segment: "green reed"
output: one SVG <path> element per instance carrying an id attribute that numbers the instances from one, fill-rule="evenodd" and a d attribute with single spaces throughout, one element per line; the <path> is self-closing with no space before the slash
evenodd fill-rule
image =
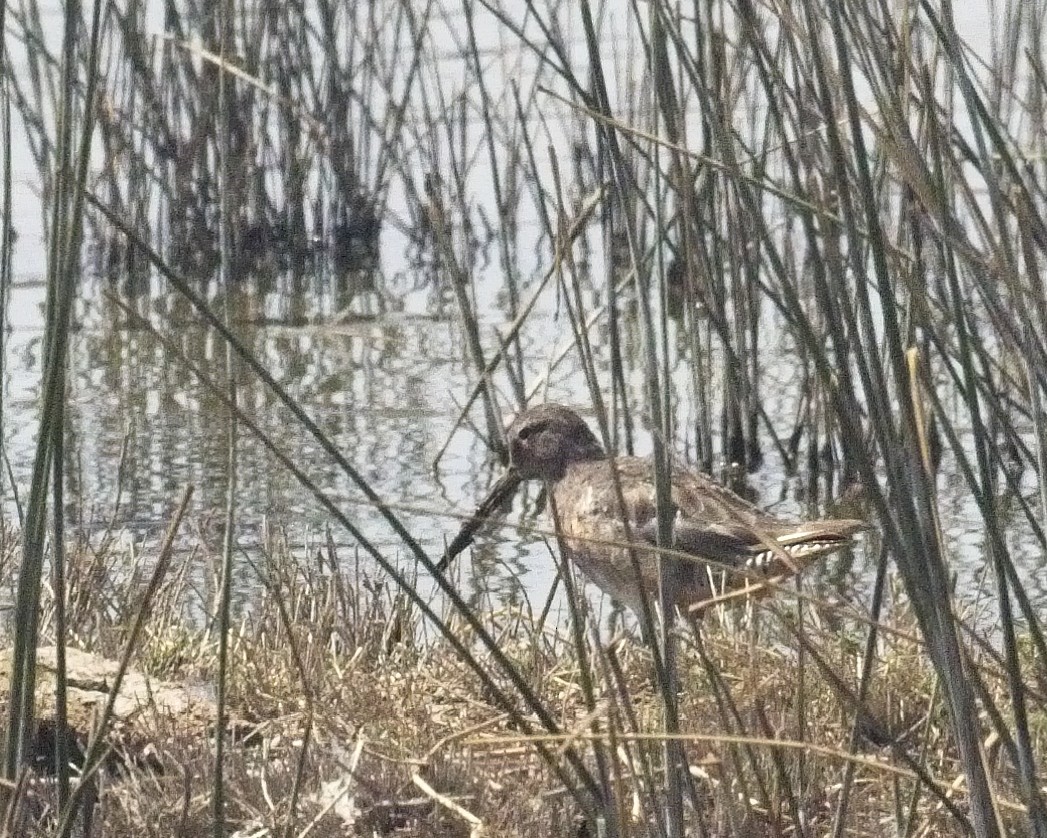
<path id="1" fill-rule="evenodd" d="M 7 712 L 8 722 L 4 739 L 4 778 L 13 781 L 19 776 L 34 723 L 36 687 L 35 654 L 39 629 L 39 606 L 45 559 L 45 537 L 49 488 L 60 503 L 63 468 L 61 436 L 65 433 L 64 400 L 70 318 L 80 269 L 79 257 L 90 145 L 93 137 L 93 110 L 81 108 L 76 95 L 76 69 L 79 54 L 84 53 L 90 71 L 85 91 L 89 102 L 96 88 L 101 2 L 92 7 L 90 37 L 85 45 L 79 35 L 80 13 L 78 3 L 69 10 L 63 37 L 63 83 L 57 127 L 57 153 L 53 168 L 46 170 L 53 183 L 47 281 L 40 421 L 24 528 L 24 547 L 14 608 L 16 616 Z M 65 806 L 70 786 L 64 727 L 64 673 L 59 665 L 56 752 L 60 799 Z M 64 592 L 62 549 L 59 545 L 53 559 L 56 590 Z M 54 516 L 54 539 L 64 547 L 61 507 Z M 5 787 L 0 798 L 5 814 L 16 803 Z M 59 626 L 63 625 L 64 601 L 57 604 Z M 62 662 L 64 637 L 58 637 L 58 661 Z"/>
<path id="2" fill-rule="evenodd" d="M 882 4 L 759 6 L 748 2 L 546 5 L 464 0 L 460 11 L 433 3 L 343 4 L 324 1 L 263 10 L 251 2 L 226 4 L 224 38 L 207 3 L 168 3 L 162 39 L 146 32 L 142 2 L 93 13 L 91 47 L 77 47 L 78 8 L 68 7 L 62 56 L 52 55 L 36 3 L 12 7 L 10 24 L 29 49 L 26 66 L 5 76 L 38 168 L 48 174 L 48 315 L 39 443 L 27 508 L 16 651 L 4 776 L 14 779 L 30 717 L 48 489 L 61 509 L 65 344 L 85 221 L 156 271 L 230 348 L 229 372 L 239 362 L 309 430 L 452 603 L 451 617 L 433 612 L 412 583 L 282 451 L 282 461 L 438 629 L 522 730 L 562 731 L 552 702 L 509 658 L 397 514 L 233 334 L 186 277 L 236 273 L 237 229 L 256 222 L 301 242 L 348 210 L 382 214 L 396 184 L 417 246 L 452 292 L 472 371 L 481 402 L 487 435 L 498 448 L 504 392 L 519 403 L 543 383 L 526 381 L 523 343 L 532 304 L 556 298 L 609 448 L 631 451 L 643 426 L 652 431 L 666 533 L 668 450 L 682 437 L 704 469 L 752 470 L 772 449 L 813 500 L 842 482 L 859 481 L 884 541 L 871 600 L 863 609 L 856 684 L 842 677 L 835 651 L 810 643 L 810 611 L 801 598 L 776 614 L 795 642 L 804 691 L 828 683 L 848 721 L 848 753 L 857 754 L 864 731 L 887 729 L 869 698 L 891 577 L 900 578 L 938 679 L 916 742 L 891 742 L 891 759 L 914 776 L 893 785 L 896 827 L 904 835 L 921 827 L 920 796 L 932 794 L 957 830 L 996 836 L 1017 819 L 1000 798 L 1016 793 L 1030 833 L 1047 833 L 1035 723 L 1043 701 L 1032 687 L 1047 658 L 1040 617 L 1010 552 L 1004 497 L 1045 552 L 1042 518 L 1047 511 L 1047 306 L 1041 274 L 1045 248 L 1041 2 L 1024 15 L 1008 4 L 990 68 L 980 68 L 957 37 L 949 4 L 890 10 Z M 644 741 L 629 682 L 572 595 L 577 618 L 572 636 L 591 739 L 562 753 L 535 746 L 578 805 L 611 834 L 741 834 L 762 811 L 783 811 L 801 834 L 818 772 L 815 753 L 772 750 L 776 707 L 754 706 L 699 641 L 676 650 L 671 632 L 653 649 L 664 742 Z M 980 515 L 1001 651 L 978 648 L 939 523 L 936 467 L 946 457 Z M 721 748 L 732 774 L 707 804 L 683 768 L 678 665 L 696 658 L 720 728 L 739 738 Z M 490 225 L 512 328 L 496 337 L 485 328 L 476 293 L 483 216 L 471 198 L 476 178 L 491 182 L 497 208 Z M 534 73 L 498 92 L 486 75 L 478 18 L 482 12 L 536 60 Z M 785 419 L 766 394 L 766 357 L 784 347 L 797 359 L 795 415 Z M 520 253 L 522 216 L 538 218 L 545 270 L 530 295 Z M 219 634 L 227 640 L 236 455 L 232 444 Z M 855 818 L 855 762 L 844 763 L 830 828 L 842 836 Z M 433 29 L 464 23 L 460 76 L 443 73 Z M 957 806 L 929 768 L 954 754 L 965 778 L 964 807 Z M 81 579 L 63 579 L 61 514 L 53 534 L 55 589 L 79 603 Z M 262 435 L 224 384 L 192 369 L 219 391 L 241 428 Z M 219 735 L 212 829 L 221 829 L 225 746 Z M 96 118 L 104 157 L 88 185 L 88 152 Z M 801 739 L 816 735 L 802 701 L 789 719 Z M 982 742 L 1001 741 L 1002 777 L 990 770 Z M 101 108 L 97 63 L 100 42 L 111 59 Z M 935 737 L 936 707 L 949 719 L 950 742 Z M 59 595 L 54 626 L 61 647 L 67 615 Z M 65 758 L 59 754 L 61 799 L 71 796 Z M 639 802 L 642 828 L 625 815 L 633 792 Z M 555 105 L 570 139 L 548 130 Z M 648 637 L 658 636 L 654 609 L 641 618 Z M 482 660 L 463 637 L 463 624 L 490 658 Z M 229 671 L 217 672 L 222 709 Z M 98 213 L 80 209 L 88 188 Z"/>
<path id="3" fill-rule="evenodd" d="M 692 21 L 665 4 L 654 4 L 646 52 L 650 82 L 662 107 L 674 219 L 657 227 L 690 266 L 685 279 L 714 329 L 706 334 L 726 365 L 722 428 L 698 428 L 699 438 L 723 440 L 723 455 L 740 462 L 758 449 L 759 349 L 756 312 L 761 298 L 775 307 L 813 377 L 808 379 L 808 432 L 827 431 L 824 443 L 811 442 L 809 464 L 815 474 L 824 446 L 840 447 L 846 474 L 859 476 L 880 521 L 938 670 L 971 794 L 971 822 L 976 834 L 995 834 L 1002 817 L 990 792 L 980 745 L 979 707 L 1002 720 L 978 683 L 968 684 L 965 649 L 956 632 L 953 594 L 937 519 L 926 424 L 944 434 L 961 465 L 974 454 L 978 469 L 964 467 L 986 522 L 1015 728 L 994 726 L 1005 741 L 1036 832 L 1045 828 L 1031 743 L 1011 598 L 1042 658 L 1039 622 L 1012 564 L 987 492 L 1003 469 L 994 439 L 1002 436 L 1022 452 L 1023 465 L 1036 466 L 1039 459 L 1013 424 L 1011 404 L 1035 419 L 1036 438 L 1042 440 L 1042 417 L 1007 394 L 990 427 L 980 418 L 982 398 L 999 405 L 998 366 L 989 347 L 1010 347 L 1029 360 L 1042 354 L 1042 311 L 1036 256 L 1025 238 L 1028 289 L 1001 230 L 1036 223 L 1037 184 L 1014 158 L 1017 142 L 974 85 L 948 16 L 926 7 L 895 20 L 867 7 L 826 11 L 806 3 L 795 17 L 774 19 L 746 3 L 712 5 L 698 33 L 734 32 L 735 38 L 689 39 Z M 597 119 L 597 137 L 613 162 L 617 143 L 641 149 L 656 129 L 630 122 L 579 94 L 577 103 Z M 652 158 L 637 151 L 626 180 L 612 171 L 613 202 L 633 206 L 649 175 Z M 954 116 L 939 104 L 938 89 L 954 79 L 972 125 L 973 148 L 940 121 Z M 967 404 L 965 418 L 943 409 L 925 364 L 950 374 Z M 674 77 L 700 112 L 701 154 L 694 154 L 676 126 L 696 123 L 674 99 Z M 988 184 L 992 225 L 969 187 L 953 173 L 973 167 Z M 1027 359 L 1025 390 L 1034 404 L 1042 397 L 1043 377 Z M 935 286 L 925 270 L 933 253 L 956 282 Z M 605 61 L 590 46 L 587 72 L 598 81 Z M 956 423 L 974 423 L 974 446 L 959 442 Z M 875 111 L 855 92 L 858 75 L 871 88 Z M 747 113 L 726 106 L 741 95 L 760 105 Z M 1034 36 L 1013 17 L 1010 43 Z M 695 161 L 698 174 L 681 173 L 680 157 Z M 653 418 L 659 415 L 657 390 L 645 400 Z M 767 222 L 772 207 L 782 225 L 783 235 Z M 974 326 L 972 298 L 987 321 Z M 633 268 L 658 275 L 657 260 Z M 844 824 L 846 805 L 838 809 L 836 830 Z M 917 345 L 931 357 L 905 356 Z M 648 356 L 646 380 L 658 381 Z M 562 75 L 569 90 L 578 70 Z M 806 252 L 797 265 L 797 238 Z M 694 385 L 701 404 L 705 381 Z M 692 349 L 695 370 L 704 358 Z M 935 64 L 921 63 L 937 49 Z M 931 410 L 915 410 L 929 397 Z M 1028 298 L 1027 306 L 1003 301 Z M 688 332 L 702 334 L 700 320 Z"/>

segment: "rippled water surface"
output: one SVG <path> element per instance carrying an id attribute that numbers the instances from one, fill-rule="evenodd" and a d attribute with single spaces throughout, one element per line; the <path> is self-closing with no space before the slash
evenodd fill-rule
<path id="1" fill-rule="evenodd" d="M 383 222 L 375 270 L 340 270 L 322 255 L 293 267 L 260 265 L 225 290 L 201 283 L 217 311 L 227 309 L 233 330 L 387 502 L 396 506 L 411 532 L 435 557 L 459 526 L 454 516 L 469 513 L 498 473 L 481 437 L 484 416 L 477 406 L 468 415 L 475 426 L 456 427 L 460 407 L 478 378 L 467 350 L 450 279 L 406 231 L 409 211 L 395 183 Z M 92 533 L 114 522 L 148 550 L 157 542 L 185 485 L 195 485 L 194 538 L 208 539 L 206 518 L 224 507 L 228 434 L 225 410 L 180 359 L 116 306 L 109 295 L 119 295 L 204 370 L 224 381 L 225 350 L 192 309 L 155 276 L 133 294 L 90 260 L 72 335 L 67 469 L 72 488 L 67 515 Z M 24 497 L 31 468 L 38 414 L 44 261 L 36 174 L 24 149 L 15 149 L 18 228 L 18 285 L 13 294 L 4 386 L 4 436 L 16 484 Z M 331 521 L 321 508 L 251 435 L 241 430 L 239 441 L 238 543 L 249 553 L 258 546 L 264 526 L 284 528 L 294 545 L 320 538 Z M 400 542 L 353 485 L 261 383 L 245 372 L 240 379 L 240 401 L 246 410 L 385 553 L 408 563 Z M 518 502 L 506 522 L 482 533 L 465 577 L 499 597 L 511 594 L 516 579 L 539 606 L 555 575 L 547 548 L 538 537 L 516 534 L 512 522 L 535 513 L 532 503 Z M 572 339 L 558 294 L 546 291 L 522 331 L 524 381 L 543 384 L 533 398 L 560 400 L 587 410 L 590 399 L 573 350 L 549 372 L 549 364 Z M 482 341 L 489 358 L 511 319 L 496 236 L 475 243 L 470 267 Z M 765 312 L 763 398 L 780 433 L 791 431 L 798 400 L 796 359 L 772 311 Z M 947 459 L 941 478 L 944 524 L 968 580 L 978 577 L 985 552 L 972 501 L 949 488 L 956 485 Z M 760 504 L 786 516 L 813 514 L 768 444 L 766 464 L 749 479 Z M 525 296 L 549 269 L 552 254 L 536 217 L 517 219 L 516 257 Z M 828 562 L 821 581 L 850 595 L 868 586 L 871 547 L 864 541 L 856 556 Z M 671 361 L 682 457 L 692 445 L 688 358 L 682 351 Z M 626 302 L 624 330 L 628 382 L 635 405 L 644 404 L 634 312 Z M 478 164 L 468 186 L 473 216 L 498 219 L 491 184 Z M 1032 543 L 1015 523 L 1014 554 L 1033 579 L 1042 577 Z M 524 54 L 491 59 L 492 79 L 497 83 L 529 66 Z M 548 142 L 566 154 L 573 136 L 573 123 L 552 113 Z M 598 323 L 592 331 L 599 374 L 607 381 L 607 328 Z M 495 378 L 507 417 L 515 405 L 509 380 L 500 370 Z M 590 273 L 602 277 L 598 234 L 594 227 Z M 601 279 L 585 302 L 594 309 L 603 302 Z M 351 556 L 353 541 L 335 527 L 333 537 Z M 446 58 L 448 74 L 456 73 L 460 58 L 452 48 Z M 13 516 L 16 503 L 5 480 L 5 510 Z M 483 149 L 477 124 L 469 149 L 479 156 Z M 505 47 L 489 19 L 488 43 Z"/>

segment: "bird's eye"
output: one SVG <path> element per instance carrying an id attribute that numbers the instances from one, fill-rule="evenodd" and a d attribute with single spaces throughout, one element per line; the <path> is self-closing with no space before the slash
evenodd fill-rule
<path id="1" fill-rule="evenodd" d="M 545 422 L 537 422 L 526 426 L 525 426 L 518 431 L 518 439 L 524 440 L 546 429 L 549 423 Z"/>

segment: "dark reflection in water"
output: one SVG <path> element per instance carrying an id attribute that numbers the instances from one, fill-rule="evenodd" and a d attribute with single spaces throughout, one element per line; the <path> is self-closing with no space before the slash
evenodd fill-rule
<path id="1" fill-rule="evenodd" d="M 490 354 L 519 302 L 554 259 L 537 210 L 548 211 L 541 185 L 553 182 L 543 156 L 534 172 L 521 164 L 515 101 L 498 118 L 503 187 L 513 198 L 496 204 L 490 171 L 477 161 L 481 133 L 466 106 L 433 137 L 429 96 L 401 103 L 400 84 L 412 61 L 392 62 L 391 75 L 361 82 L 358 67 L 340 64 L 344 51 L 305 47 L 296 60 L 316 62 L 314 75 L 280 63 L 285 97 L 308 104 L 309 119 L 275 108 L 250 85 L 235 85 L 231 183 L 219 194 L 214 152 L 216 73 L 189 54 L 163 47 L 151 59 L 171 112 L 142 115 L 134 84 L 117 85 L 99 130 L 106 138 L 105 201 L 128 216 L 229 322 L 233 330 L 388 502 L 410 508 L 400 512 L 411 533 L 436 557 L 458 525 L 447 513 L 469 514 L 496 472 L 477 433 L 452 429 L 462 400 L 476 381 L 452 289 L 454 259 L 475 302 L 481 339 Z M 112 523 L 155 544 L 185 484 L 196 485 L 195 518 L 203 542 L 220 543 L 206 518 L 225 504 L 227 416 L 215 395 L 107 296 L 115 293 L 219 383 L 227 377 L 225 347 L 123 236 L 95 220 L 89 227 L 85 286 L 72 339 L 68 426 L 69 519 L 93 533 Z M 243 432 L 238 443 L 240 544 L 248 551 L 259 545 L 265 520 L 300 545 L 329 523 L 317 505 L 252 437 Z M 18 485 L 28 484 L 38 414 L 42 290 L 38 286 L 15 290 L 4 393 L 6 447 Z M 518 575 L 539 608 L 555 574 L 544 540 L 511 527 L 522 519 L 549 528 L 530 498 L 482 535 L 470 557 L 477 593 L 499 602 L 519 595 Z M 401 555 L 399 542 L 352 485 L 262 385 L 246 374 L 239 377 L 239 403 L 390 556 Z M 799 411 L 802 364 L 770 305 L 760 311 L 760 394 L 778 436 L 786 438 Z M 976 581 L 986 555 L 976 509 L 945 459 L 942 470 L 943 519 L 960 575 Z M 570 331 L 558 292 L 549 289 L 527 320 L 516 365 L 527 386 L 540 378 Z M 679 410 L 677 447 L 695 461 L 692 366 L 719 371 L 722 358 L 694 358 L 686 326 L 667 322 L 671 389 Z M 589 126 L 542 112 L 549 149 L 575 148 L 574 168 L 564 165 L 565 194 L 575 210 L 599 184 Z M 813 514 L 776 454 L 767 447 L 734 458 L 762 466 L 749 479 L 759 503 L 786 517 Z M 607 301 L 608 263 L 625 236 L 604 240 L 596 226 L 577 247 L 582 302 L 590 313 Z M 626 392 L 633 406 L 644 402 L 635 313 L 629 288 L 618 302 Z M 573 351 L 537 396 L 584 407 L 591 401 Z M 870 582 L 868 557 L 863 552 L 828 563 L 822 581 L 848 594 L 862 596 Z M 687 293 L 683 262 L 668 258 L 667 314 L 705 316 Z M 1016 513 L 1012 547 L 1035 595 L 1041 559 Z M 232 259 L 225 284 L 217 281 L 220 197 L 230 202 Z M 413 35 L 398 25 L 374 34 L 378 55 L 409 54 Z M 597 375 L 609 390 L 609 330 L 604 317 L 591 332 Z M 441 85 L 463 77 L 464 55 L 453 55 L 423 70 Z M 339 37 L 370 37 L 355 16 L 369 14 L 370 4 L 351 4 Z M 538 69 L 525 49 L 524 59 L 501 66 L 513 86 Z M 41 259 L 28 232 L 18 249 L 42 275 Z M 502 368 L 495 375 L 503 409 L 515 403 Z M 496 56 L 507 47 L 495 27 L 481 33 Z M 456 40 L 437 23 L 427 36 L 441 47 Z M 37 209 L 35 194 L 24 187 L 32 170 L 15 201 Z M 499 65 L 484 63 L 485 81 L 497 88 Z M 499 249 L 503 233 L 512 270 L 505 270 Z M 648 451 L 641 419 L 636 454 Z M 334 531 L 348 561 L 354 546 Z M 303 89 L 308 78 L 326 78 L 326 86 Z M 292 41 L 276 37 L 265 41 L 281 50 Z M 465 170 L 451 172 L 451 147 Z M 385 133 L 391 124 L 405 133 L 392 141 Z M 361 113 L 360 88 L 374 113 Z M 731 449 L 717 438 L 707 451 Z M 710 391 L 723 391 L 723 380 L 708 383 Z M 123 49 L 139 48 L 135 32 Z"/>
<path id="2" fill-rule="evenodd" d="M 435 376 L 446 388 L 465 387 L 451 323 L 427 317 L 357 316 L 321 325 L 321 311 L 348 308 L 354 293 L 345 288 L 324 298 L 302 285 L 293 294 L 281 293 L 279 302 L 239 287 L 213 303 L 218 310 L 228 305 L 232 330 L 357 466 L 387 494 L 408 503 L 431 496 L 419 486 L 415 474 L 425 474 L 433 454 L 426 450 L 443 416 L 431 383 Z M 113 471 L 127 429 L 124 523 L 133 526 L 156 524 L 188 479 L 198 484 L 200 507 L 222 506 L 226 441 L 225 412 L 216 397 L 145 330 L 122 328 L 127 318 L 102 298 L 98 305 L 100 328 L 83 330 L 77 342 L 79 360 L 72 388 L 83 445 L 91 458 L 112 464 L 85 479 L 84 491 L 96 497 L 113 496 L 117 476 Z M 252 439 L 244 435 L 240 441 L 241 503 L 245 520 L 278 511 L 291 520 L 315 522 L 316 512 Z M 240 401 L 246 411 L 330 491 L 349 499 L 350 488 L 264 387 L 245 374 L 240 381 Z M 225 354 L 222 346 L 177 299 L 139 299 L 138 311 L 177 343 L 181 352 L 221 383 L 225 378 Z"/>
<path id="3" fill-rule="evenodd" d="M 436 470 L 432 464 L 451 434 L 458 399 L 471 388 L 474 375 L 463 351 L 460 326 L 451 316 L 429 314 L 436 291 L 403 279 L 393 286 L 361 281 L 323 265 L 312 274 L 276 274 L 258 284 L 242 283 L 210 298 L 216 311 L 228 307 L 231 328 L 384 498 L 401 507 L 406 527 L 436 557 L 458 525 L 447 513 L 468 514 L 498 471 L 476 434 L 462 429 L 453 436 Z M 218 399 L 146 329 L 131 320 L 98 287 L 80 311 L 73 341 L 68 432 L 68 518 L 91 532 L 113 525 L 140 541 L 156 544 L 186 483 L 196 486 L 194 527 L 186 538 L 218 550 L 220 535 L 211 516 L 225 505 L 227 416 Z M 508 518 L 484 532 L 462 569 L 478 602 L 510 602 L 525 594 L 539 610 L 555 578 L 554 565 L 542 536 L 515 531 L 514 521 L 548 529 L 531 496 L 518 500 Z M 262 541 L 263 523 L 285 530 L 294 545 L 320 537 L 329 521 L 317 504 L 254 438 L 242 431 L 238 443 L 239 489 L 238 542 L 250 555 Z M 394 534 L 264 386 L 245 373 L 239 381 L 240 404 L 386 554 L 407 561 Z M 182 298 L 159 292 L 163 282 L 150 278 L 150 292 L 131 299 L 131 306 L 218 382 L 225 381 L 225 349 Z M 17 479 L 26 482 L 31 464 L 39 370 L 38 331 L 24 326 L 13 335 L 8 402 L 8 445 Z M 970 500 L 954 491 L 947 458 L 943 471 L 943 517 L 965 577 L 976 578 L 985 546 L 966 523 L 976 519 Z M 779 514 L 805 515 L 797 481 L 788 479 L 772 461 L 752 478 L 758 502 Z M 868 550 L 827 563 L 820 576 L 824 590 L 862 597 L 871 583 Z M 535 375 L 549 352 L 549 336 L 561 331 L 551 311 L 537 311 L 525 348 Z M 571 361 L 555 375 L 549 397 L 585 405 L 578 369 Z M 1015 559 L 1031 567 L 1039 560 L 1032 549 L 1023 550 L 1021 515 L 1014 514 Z M 354 546 L 337 528 L 332 534 L 344 559 L 355 561 Z M 243 591 L 258 585 L 247 567 L 237 571 Z M 40 298 L 23 290 L 15 304 L 32 308 Z M 788 394 L 788 372 L 779 383 L 771 373 L 764 381 Z"/>

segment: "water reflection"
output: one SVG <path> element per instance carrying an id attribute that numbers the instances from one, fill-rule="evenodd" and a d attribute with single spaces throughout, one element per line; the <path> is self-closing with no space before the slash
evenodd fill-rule
<path id="1" fill-rule="evenodd" d="M 331 54 L 307 44 L 296 57 L 329 81 L 329 89 L 304 89 L 306 74 L 277 61 L 278 75 L 317 117 L 289 114 L 262 100 L 252 88 L 238 89 L 237 113 L 255 115 L 258 125 L 238 118 L 233 151 L 233 260 L 226 285 L 217 282 L 219 235 L 212 97 L 215 70 L 166 45 L 154 56 L 166 98 L 134 142 L 123 136 L 127 125 L 140 126 L 133 80 L 112 100 L 106 147 L 116 161 L 99 176 L 109 202 L 152 232 L 173 268 L 187 274 L 245 344 L 385 498 L 406 507 L 405 524 L 434 556 L 458 525 L 444 513 L 467 514 L 489 486 L 493 468 L 477 433 L 454 429 L 457 402 L 476 382 L 451 288 L 452 270 L 466 279 L 488 352 L 537 277 L 547 271 L 554 250 L 544 229 L 548 197 L 530 186 L 553 182 L 548 159 L 522 162 L 516 101 L 507 92 L 523 73 L 541 79 L 530 51 L 484 67 L 498 113 L 502 200 L 496 199 L 475 116 L 455 93 L 437 133 L 426 96 L 403 104 L 389 93 L 402 91 L 409 62 L 397 62 L 387 77 L 359 80 Z M 219 382 L 227 376 L 225 347 L 123 236 L 101 225 L 89 229 L 85 286 L 71 349 L 68 467 L 70 518 L 91 530 L 113 521 L 139 538 L 156 539 L 185 483 L 195 484 L 199 517 L 225 505 L 226 412 L 214 394 L 108 296 L 114 293 Z M 719 466 L 720 439 L 695 442 L 692 369 L 701 364 L 709 391 L 723 390 L 723 358 L 710 338 L 695 351 L 695 319 L 709 316 L 684 290 L 688 274 L 681 259 L 667 259 L 670 387 L 679 397 L 679 447 L 687 461 Z M 238 445 L 241 544 L 258 543 L 264 519 L 287 528 L 299 545 L 328 524 L 317 505 L 252 437 L 242 433 Z M 40 371 L 41 288 L 16 288 L 4 394 L 5 440 L 17 483 L 26 485 L 33 450 Z M 400 544 L 348 480 L 260 383 L 245 374 L 239 379 L 240 403 L 380 547 L 397 556 Z M 506 521 L 480 538 L 471 560 L 478 586 L 496 599 L 518 595 L 513 580 L 520 576 L 540 604 L 555 574 L 542 539 L 515 531 L 511 524 L 538 512 L 521 499 Z M 802 364 L 773 310 L 759 312 L 761 394 L 775 432 L 785 439 L 803 400 Z M 563 189 L 576 211 L 599 184 L 590 124 L 566 112 L 541 114 L 542 143 L 571 152 Z M 529 317 L 515 365 L 518 379 L 528 384 L 544 376 L 558 346 L 571 338 L 562 293 L 552 288 Z M 612 360 L 624 360 L 624 388 L 634 405 L 644 402 L 634 290 L 629 285 L 619 300 L 621 359 L 613 359 L 606 319 L 592 330 L 595 369 L 603 385 L 611 381 Z M 629 260 L 620 226 L 606 241 L 597 226 L 576 245 L 579 300 L 589 313 L 607 303 L 607 277 Z M 969 579 L 977 575 L 984 552 L 973 502 L 950 477 L 948 456 L 943 466 L 943 520 Z M 752 478 L 761 503 L 781 515 L 807 515 L 800 489 L 774 452 L 760 451 L 766 462 Z M 577 405 L 590 402 L 575 352 L 568 352 L 539 396 Z M 465 57 L 457 53 L 421 70 L 431 91 L 467 74 Z M 828 569 L 833 584 L 852 593 L 868 585 L 868 567 L 860 561 Z M 374 34 L 384 55 L 409 54 L 415 35 L 394 26 Z M 1016 561 L 1039 562 L 1019 514 L 1014 517 Z M 40 237 L 26 234 L 18 247 L 35 276 L 42 274 Z M 493 57 L 507 54 L 492 22 L 480 35 Z M 496 382 L 503 407 L 514 403 L 513 386 L 500 369 Z M 35 194 L 22 183 L 16 202 L 36 208 Z M 347 20 L 340 38 L 373 31 Z M 635 453 L 649 451 L 643 426 L 636 428 Z M 444 48 L 444 21 L 436 21 L 430 39 Z M 354 92 L 368 84 L 366 113 Z M 404 133 L 393 142 L 385 134 L 393 123 Z"/>
<path id="2" fill-rule="evenodd" d="M 211 297 L 215 310 L 228 310 L 232 330 L 320 426 L 384 499 L 407 509 L 401 514 L 410 532 L 436 557 L 457 525 L 446 513 L 467 514 L 498 471 L 476 434 L 464 429 L 452 434 L 455 398 L 471 389 L 474 374 L 463 352 L 460 327 L 452 317 L 411 313 L 411 306 L 430 307 L 430 297 L 412 304 L 413 282 L 362 281 L 354 272 L 339 274 L 327 263 L 311 275 L 282 272 L 257 283 L 241 283 Z M 219 399 L 145 329 L 126 316 L 100 282 L 79 315 L 73 343 L 68 424 L 68 519 L 96 532 L 114 524 L 141 540 L 156 542 L 185 484 L 195 484 L 198 522 L 225 505 L 227 418 Z M 461 570 L 474 595 L 499 601 L 527 595 L 539 610 L 556 576 L 544 539 L 515 529 L 516 521 L 548 529 L 531 495 L 482 536 Z M 294 544 L 319 535 L 329 522 L 317 504 L 254 438 L 242 432 L 238 441 L 240 545 L 249 552 L 261 542 L 263 522 L 286 529 Z M 362 499 L 360 493 L 262 384 L 245 374 L 240 379 L 240 404 L 347 512 L 352 521 L 389 556 L 401 555 L 399 541 Z M 36 331 L 23 326 L 13 334 L 7 409 L 8 446 L 16 479 L 28 480 L 39 374 L 39 343 Z M 136 313 L 177 344 L 179 351 L 218 381 L 225 380 L 225 349 L 182 298 L 168 293 L 144 293 L 127 299 Z M 964 575 L 977 576 L 985 547 L 979 533 L 965 529 L 977 512 L 951 475 L 948 456 L 943 467 L 943 519 L 957 552 L 971 563 Z M 801 486 L 778 471 L 773 458 L 752 482 L 763 488 L 756 500 L 779 515 L 804 514 Z M 859 554 L 825 565 L 824 585 L 860 597 L 870 583 L 868 558 Z M 577 368 L 570 362 L 554 377 L 551 397 L 579 401 Z M 1038 562 L 1017 512 L 1013 522 L 1015 561 Z M 18 289 L 15 303 L 24 313 L 40 303 L 38 288 Z M 548 356 L 537 327 L 525 346 L 530 359 Z M 332 535 L 347 557 L 355 546 L 337 529 Z M 554 312 L 544 311 L 534 317 L 554 329 Z M 779 386 L 787 393 L 792 379 L 785 374 Z M 432 462 L 451 438 L 436 470 Z M 221 540 L 198 536 L 216 549 Z M 647 449 L 641 432 L 637 451 Z M 1043 595 L 1033 582 L 1030 593 Z"/>

